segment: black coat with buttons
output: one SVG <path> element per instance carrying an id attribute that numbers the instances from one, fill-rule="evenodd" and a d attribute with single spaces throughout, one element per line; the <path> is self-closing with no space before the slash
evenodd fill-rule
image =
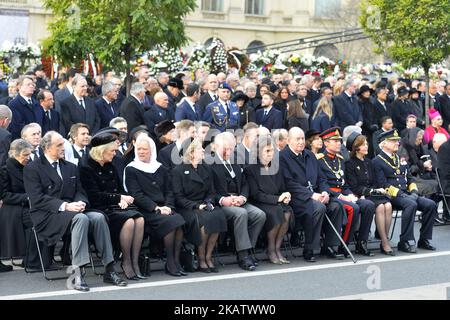
<path id="1" fill-rule="evenodd" d="M 84 189 L 85 189 L 92 207 L 106 212 L 114 206 L 117 208 L 121 198 L 121 194 L 126 194 L 122 187 L 116 170 L 112 163 L 106 163 L 102 166 L 90 157 L 86 161 L 79 166 L 81 182 Z"/>
<path id="2" fill-rule="evenodd" d="M 356 157 L 352 157 L 345 165 L 345 177 L 348 185 L 353 193 L 354 194 L 359 197 L 364 196 L 370 196 L 370 189 L 375 189 L 375 175 L 373 167 L 371 162 L 368 158 L 364 158 L 364 160 L 361 160 Z"/>

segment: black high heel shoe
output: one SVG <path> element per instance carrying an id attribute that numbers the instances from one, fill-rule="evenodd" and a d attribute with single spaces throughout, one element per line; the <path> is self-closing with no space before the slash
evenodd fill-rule
<path id="1" fill-rule="evenodd" d="M 386 254 L 384 255 L 395 256 L 395 252 L 394 254 L 393 250 L 385 251 L 381 243 L 380 245 L 380 249 L 381 253 Z"/>
<path id="2" fill-rule="evenodd" d="M 139 277 L 135 274 L 132 276 L 128 276 L 125 271 L 123 267 L 123 265 L 121 262 L 121 267 L 126 278 L 126 279 L 136 281 L 140 280 L 139 279 Z"/>
<path id="3" fill-rule="evenodd" d="M 177 277 L 181 277 L 182 275 L 179 271 L 175 272 L 171 272 L 168 268 L 167 263 L 165 265 L 165 273 L 169 275 Z"/>

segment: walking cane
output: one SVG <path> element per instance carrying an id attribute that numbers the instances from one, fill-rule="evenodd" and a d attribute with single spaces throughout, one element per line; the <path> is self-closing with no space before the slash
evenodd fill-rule
<path id="1" fill-rule="evenodd" d="M 447 212 L 450 212 L 449 209 L 448 204 L 446 198 L 446 196 L 441 183 L 440 176 L 438 172 L 438 168 L 435 168 L 436 177 L 438 182 L 439 187 L 443 197 L 443 202 L 447 210 Z"/>
<path id="2" fill-rule="evenodd" d="M 335 228 L 331 221 L 327 215 L 326 213 L 325 216 L 328 222 L 337 236 L 347 252 L 348 252 L 350 256 L 353 261 L 353 263 L 357 263 L 357 261 L 352 254 L 345 242 L 342 238 L 339 233 Z"/>

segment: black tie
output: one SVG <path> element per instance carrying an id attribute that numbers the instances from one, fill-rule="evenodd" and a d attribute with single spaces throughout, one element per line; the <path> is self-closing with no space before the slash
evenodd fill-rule
<path id="1" fill-rule="evenodd" d="M 52 163 L 52 165 L 57 172 L 58 162 L 57 161 L 56 161 Z"/>
<path id="2" fill-rule="evenodd" d="M 32 106 L 32 101 L 29 97 L 28 101 L 27 101 L 29 106 Z"/>
<path id="3" fill-rule="evenodd" d="M 113 115 L 114 115 L 114 109 L 112 103 L 108 103 L 108 105 L 110 108 Z"/>
<path id="4" fill-rule="evenodd" d="M 216 95 L 214 95 L 214 101 L 217 101 L 218 100 L 218 96 Z"/>
<path id="5" fill-rule="evenodd" d="M 85 155 L 85 150 L 84 149 L 80 149 L 81 158 L 83 158 Z"/>
<path id="6" fill-rule="evenodd" d="M 33 160 L 37 159 L 38 158 L 39 158 L 37 150 L 33 150 L 32 152 L 34 156 L 34 159 Z"/>
<path id="7" fill-rule="evenodd" d="M 225 165 L 228 171 L 231 173 L 233 170 L 232 166 L 227 162 L 225 162 Z"/>
<path id="8" fill-rule="evenodd" d="M 352 104 L 353 100 L 351 96 L 350 95 L 349 99 Z"/>
<path id="9" fill-rule="evenodd" d="M 83 99 L 80 99 L 79 101 L 80 105 L 84 110 L 85 108 Z"/>
<path id="10" fill-rule="evenodd" d="M 230 108 L 228 102 L 225 103 L 227 111 L 228 119 L 230 118 Z"/>
<path id="11" fill-rule="evenodd" d="M 48 121 L 50 121 L 50 113 L 47 109 L 47 111 L 45 111 L 45 116 Z"/>

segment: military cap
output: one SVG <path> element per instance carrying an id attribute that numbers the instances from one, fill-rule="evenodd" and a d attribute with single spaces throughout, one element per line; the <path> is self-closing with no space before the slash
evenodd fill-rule
<path id="1" fill-rule="evenodd" d="M 341 131 L 342 130 L 338 127 L 333 127 L 323 131 L 320 135 L 320 136 L 324 141 L 327 140 L 342 140 Z"/>
<path id="2" fill-rule="evenodd" d="M 221 89 L 226 89 L 230 91 L 231 93 L 232 89 L 226 82 L 221 82 L 223 83 L 220 83 L 218 88 Z"/>
<path id="3" fill-rule="evenodd" d="M 382 132 L 378 137 L 378 143 L 380 143 L 386 140 L 394 141 L 395 140 L 400 140 L 401 138 L 399 135 L 397 130 L 395 129 L 390 130 L 385 132 Z"/>

